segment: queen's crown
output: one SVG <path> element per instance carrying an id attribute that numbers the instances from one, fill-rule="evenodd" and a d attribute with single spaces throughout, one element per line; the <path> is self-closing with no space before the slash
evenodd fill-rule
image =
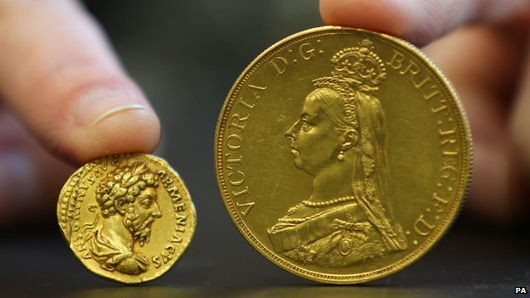
<path id="1" fill-rule="evenodd" d="M 361 41 L 360 46 L 347 48 L 341 50 L 334 55 L 331 60 L 334 69 L 331 73 L 335 76 L 338 76 L 349 81 L 350 84 L 355 85 L 361 90 L 366 91 L 375 91 L 378 89 L 378 85 L 385 79 L 385 65 L 379 56 L 372 51 L 373 48 L 371 40 L 365 39 Z"/>

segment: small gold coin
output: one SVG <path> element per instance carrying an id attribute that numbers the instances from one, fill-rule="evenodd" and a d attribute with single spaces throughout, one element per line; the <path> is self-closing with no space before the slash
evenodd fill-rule
<path id="1" fill-rule="evenodd" d="M 215 166 L 221 195 L 233 220 L 244 237 L 264 256 L 279 266 L 299 276 L 322 282 L 342 284 L 365 282 L 389 275 L 414 262 L 437 242 L 456 217 L 468 187 L 472 161 L 471 135 L 462 105 L 451 85 L 438 68 L 419 50 L 405 41 L 386 35 L 358 29 L 335 27 L 322 27 L 304 31 L 286 38 L 266 50 L 251 63 L 234 84 L 221 111 L 215 137 Z"/>
<path id="2" fill-rule="evenodd" d="M 75 172 L 68 180 L 61 190 L 57 208 L 58 221 L 64 235 L 76 257 L 92 272 L 103 277 L 129 284 L 139 283 L 155 279 L 170 269 L 184 252 L 192 239 L 196 224 L 196 214 L 189 193 L 178 174 L 162 159 L 146 154 L 124 154 L 105 157 L 89 162 Z"/>

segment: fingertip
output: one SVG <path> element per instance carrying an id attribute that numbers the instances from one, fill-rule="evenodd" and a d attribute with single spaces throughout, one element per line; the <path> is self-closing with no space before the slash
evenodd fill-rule
<path id="1" fill-rule="evenodd" d="M 61 1 L 46 1 L 20 6 L 16 0 L 7 4 L 15 12 L 11 18 L 2 21 L 0 40 L 3 52 L 8 59 L 2 59 L 0 67 L 0 86 L 3 98 L 35 136 L 47 147 L 62 157 L 79 164 L 104 155 L 133 152 L 150 152 L 156 148 L 160 132 L 160 124 L 158 118 L 140 89 L 129 77 L 121 66 L 99 27 L 79 6 L 77 2 Z"/>
<path id="2" fill-rule="evenodd" d="M 368 0 L 320 0 L 320 10 L 321 16 L 324 22 L 329 25 L 336 25 L 341 26 L 362 28 L 370 30 L 389 34 L 400 37 L 404 36 L 406 32 L 406 20 L 405 14 L 399 1 L 395 0 L 380 1 Z"/>
<path id="3" fill-rule="evenodd" d="M 419 46 L 423 46 L 429 43 L 444 33 L 468 21 L 476 18 L 480 7 L 477 0 L 473 1 L 447 1 L 435 0 L 431 1 L 419 0 L 321 0 L 320 5 L 321 15 L 326 24 L 362 28 L 395 36 L 405 39 Z"/>
<path id="4" fill-rule="evenodd" d="M 86 125 L 78 126 L 71 130 L 69 136 L 65 139 L 70 140 L 64 149 L 66 156 L 71 157 L 75 163 L 82 164 L 100 157 L 108 155 L 124 153 L 149 153 L 156 149 L 160 136 L 160 123 L 158 118 L 152 109 L 148 105 L 132 104 L 126 104 L 103 111 L 101 115 L 91 122 L 87 122 Z"/>

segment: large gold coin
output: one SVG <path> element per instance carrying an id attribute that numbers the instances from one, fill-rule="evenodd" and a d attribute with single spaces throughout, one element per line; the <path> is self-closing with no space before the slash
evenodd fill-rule
<path id="1" fill-rule="evenodd" d="M 457 216 L 470 179 L 472 153 L 470 132 L 462 105 L 450 84 L 437 67 L 417 48 L 396 38 L 363 30 L 335 27 L 322 27 L 305 31 L 286 38 L 266 50 L 251 63 L 234 84 L 221 111 L 215 138 L 215 161 L 218 182 L 223 200 L 233 220 L 245 238 L 264 256 L 279 266 L 297 275 L 322 282 L 345 284 L 369 281 L 389 275 L 414 262 L 435 244 Z"/>
<path id="2" fill-rule="evenodd" d="M 130 284 L 148 281 L 160 276 L 173 266 L 186 249 L 192 238 L 196 223 L 196 214 L 188 191 L 177 173 L 162 159 L 146 154 L 125 154 L 105 157 L 88 163 L 76 171 L 68 180 L 61 191 L 57 208 L 59 224 L 64 235 L 76 257 L 93 273 L 114 280 Z"/>

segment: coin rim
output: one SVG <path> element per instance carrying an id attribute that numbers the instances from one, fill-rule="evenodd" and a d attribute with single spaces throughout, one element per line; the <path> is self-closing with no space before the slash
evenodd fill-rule
<path id="1" fill-rule="evenodd" d="M 229 214 L 239 231 L 251 245 L 269 260 L 281 268 L 301 277 L 320 282 L 336 284 L 349 284 L 365 282 L 385 277 L 405 268 L 417 260 L 433 247 L 449 229 L 459 214 L 468 191 L 473 169 L 473 146 L 470 127 L 467 116 L 462 103 L 453 86 L 442 72 L 423 52 L 413 45 L 405 41 L 395 37 L 362 29 L 333 26 L 323 26 L 302 31 L 287 37 L 277 42 L 258 55 L 244 70 L 239 76 L 228 93 L 218 118 L 214 140 L 214 163 L 217 181 L 221 197 Z M 458 127 L 463 144 L 462 176 L 455 200 L 447 214 L 432 235 L 405 257 L 396 262 L 379 269 L 357 274 L 330 274 L 313 271 L 289 262 L 278 256 L 259 241 L 252 233 L 238 213 L 228 192 L 223 173 L 223 143 L 220 137 L 224 134 L 226 123 L 237 94 L 251 76 L 270 56 L 295 43 L 308 38 L 312 38 L 322 35 L 328 35 L 332 33 L 356 34 L 360 33 L 375 37 L 379 40 L 386 42 L 392 42 L 400 46 L 411 55 L 416 56 L 423 66 L 433 71 L 437 76 L 439 86 L 452 96 L 451 104 L 455 107 L 455 111 L 461 122 Z"/>
<path id="2" fill-rule="evenodd" d="M 78 169 L 67 179 L 60 192 L 57 204 L 57 220 L 63 237 L 68 244 L 73 253 L 86 269 L 96 276 L 105 278 L 105 279 L 126 284 L 138 284 L 154 280 L 171 270 L 180 260 L 187 250 L 193 240 L 197 223 L 197 215 L 196 210 L 192 201 L 190 193 L 183 180 L 178 173 L 170 166 L 168 162 L 161 158 L 149 154 L 141 153 L 126 153 L 124 154 L 117 154 L 94 159 L 86 163 Z M 156 163 L 160 163 L 172 172 L 178 180 L 189 199 L 189 211 L 193 218 L 190 222 L 191 233 L 188 242 L 183 249 L 180 255 L 176 258 L 174 260 L 172 264 L 164 270 L 157 272 L 151 277 L 132 280 L 126 280 L 121 277 L 113 276 L 110 273 L 109 276 L 103 274 L 95 271 L 85 264 L 85 260 L 78 255 L 72 246 L 65 233 L 61 225 L 60 215 L 61 201 L 69 183 L 73 176 L 82 171 L 87 164 L 95 162 L 102 159 L 117 158 L 128 158 L 141 157 L 145 157 Z M 131 275 L 133 279 L 136 276 Z"/>

